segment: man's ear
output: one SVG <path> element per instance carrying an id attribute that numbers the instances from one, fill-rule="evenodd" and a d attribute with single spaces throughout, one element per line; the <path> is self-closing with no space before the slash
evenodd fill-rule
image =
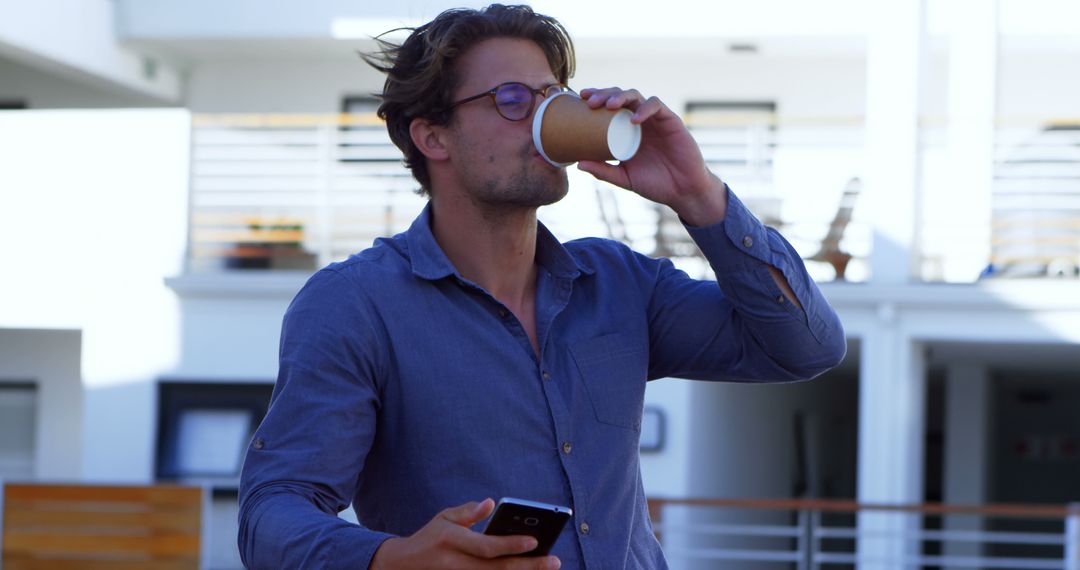
<path id="1" fill-rule="evenodd" d="M 413 119 L 410 124 L 410 135 L 413 142 L 428 159 L 437 161 L 446 160 L 449 156 L 448 147 L 444 144 L 448 134 L 443 126 L 433 124 L 427 119 L 418 117 Z"/>

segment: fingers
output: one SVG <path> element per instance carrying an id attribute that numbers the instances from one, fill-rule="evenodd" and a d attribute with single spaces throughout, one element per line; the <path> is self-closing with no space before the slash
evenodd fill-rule
<path id="1" fill-rule="evenodd" d="M 426 567 L 484 569 L 502 570 L 507 569 L 535 570 L 559 568 L 560 563 L 557 558 L 551 556 L 538 558 L 519 556 L 537 549 L 537 540 L 530 536 L 492 536 L 475 532 L 468 527 L 490 515 L 495 503 L 490 499 L 479 502 L 472 502 L 446 509 L 438 514 L 427 524 L 414 534 L 406 538 L 395 537 L 383 542 L 376 553 L 372 568 Z"/>
<path id="2" fill-rule="evenodd" d="M 536 539 L 530 536 L 492 536 L 474 532 L 468 528 L 489 516 L 494 508 L 494 501 L 489 498 L 479 502 L 471 502 L 444 510 L 436 518 L 453 524 L 440 529 L 440 541 L 456 550 L 478 558 L 486 559 L 526 553 L 535 549 L 537 545 Z"/>
<path id="3" fill-rule="evenodd" d="M 439 514 L 438 517 L 463 527 L 469 527 L 486 518 L 490 515 L 494 507 L 494 501 L 488 498 L 478 503 L 476 502 L 470 502 L 459 506 L 446 509 Z"/>
<path id="4" fill-rule="evenodd" d="M 635 112 L 631 119 L 631 123 L 640 124 L 650 117 L 665 109 L 664 105 L 657 97 L 653 96 L 648 99 L 636 107 Z"/>
<path id="5" fill-rule="evenodd" d="M 623 90 L 616 87 L 601 89 L 588 88 L 581 91 L 580 95 L 590 108 L 597 109 L 603 107 L 610 109 L 627 108 L 635 112 L 631 120 L 634 124 L 640 124 L 655 115 L 667 109 L 660 99 L 654 96 L 646 99 L 636 90 Z"/>
<path id="6" fill-rule="evenodd" d="M 636 90 L 623 90 L 617 87 L 601 89 L 585 89 L 581 91 L 580 96 L 586 101 L 590 108 L 596 109 L 601 107 L 605 107 L 609 109 L 618 109 L 624 107 L 634 110 L 644 101 L 644 97 Z"/>
<path id="7" fill-rule="evenodd" d="M 477 558 L 486 559 L 523 554 L 533 551 L 537 546 L 537 541 L 534 537 L 518 535 L 514 536 L 498 536 L 486 535 L 463 529 L 465 533 L 456 533 L 447 539 L 453 542 L 453 547 L 461 552 Z"/>
<path id="8" fill-rule="evenodd" d="M 526 558 L 522 557 L 500 561 L 505 563 L 496 566 L 502 570 L 558 570 L 561 566 L 561 562 L 556 556 L 548 556 L 541 558 Z"/>
<path id="9" fill-rule="evenodd" d="M 613 184 L 620 187 L 633 190 L 632 183 L 629 178 L 624 169 L 620 166 L 608 164 L 604 162 L 590 161 L 580 161 L 578 164 L 578 169 L 588 173 L 600 180 Z"/>

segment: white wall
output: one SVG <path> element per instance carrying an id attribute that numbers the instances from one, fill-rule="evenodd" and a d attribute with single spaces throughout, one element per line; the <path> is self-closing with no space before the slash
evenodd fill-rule
<path id="1" fill-rule="evenodd" d="M 771 385 L 686 382 L 691 395 L 683 408 L 671 412 L 689 415 L 689 429 L 685 455 L 686 492 L 680 496 L 731 499 L 774 499 L 797 498 L 795 486 L 800 476 L 797 455 L 795 417 L 798 412 L 803 418 L 806 467 L 805 492 L 815 498 L 826 494 L 851 496 L 844 487 L 854 482 L 857 391 L 852 371 L 830 373 L 809 383 Z M 671 550 L 671 561 L 674 568 L 715 568 L 717 563 L 678 558 L 678 550 L 685 548 L 762 548 L 766 543 L 778 548 L 788 543 L 786 539 L 760 539 L 752 545 L 745 537 L 736 539 L 697 534 L 666 539 L 665 547 Z M 683 515 L 693 524 L 792 524 L 788 511 L 751 511 L 728 509 L 694 509 Z M 760 563 L 726 562 L 723 568 L 756 568 Z"/>
<path id="2" fill-rule="evenodd" d="M 318 37 L 330 32 L 336 20 L 351 20 L 366 33 L 369 28 L 362 25 L 370 21 L 426 22 L 443 10 L 456 7 L 482 7 L 492 2 L 485 0 L 409 0 L 390 3 L 320 0 L 298 3 L 287 0 L 235 0 L 226 4 L 209 0 L 160 0 L 150 3 L 137 0 L 120 0 L 121 29 L 126 37 Z M 664 10 L 616 10 L 609 4 L 576 2 L 572 0 L 539 0 L 531 3 L 536 10 L 560 18 L 575 35 L 609 36 L 615 33 L 631 37 L 666 35 L 711 35 L 790 32 L 813 33 L 853 33 L 858 31 L 866 11 L 864 3 L 853 0 L 822 0 L 812 5 L 784 0 L 765 0 L 753 4 L 726 2 L 702 3 L 695 0 L 677 0 L 666 2 Z M 777 20 L 776 13 L 785 12 L 786 18 Z"/>
<path id="3" fill-rule="evenodd" d="M 619 9 L 605 2 L 583 3 L 573 0 L 536 0 L 530 3 L 536 11 L 554 16 L 564 23 L 575 37 L 721 37 L 744 38 L 784 35 L 864 35 L 873 6 L 857 0 L 822 0 L 812 3 L 785 0 L 762 0 L 752 3 L 727 0 L 705 3 L 694 0 L 668 0 L 660 10 Z M 275 37 L 323 37 L 335 29 L 334 22 L 350 24 L 341 27 L 366 34 L 384 30 L 376 25 L 386 22 L 418 23 L 429 20 L 444 9 L 456 7 L 481 7 L 491 3 L 486 0 L 402 0 L 392 3 L 317 0 L 301 3 L 284 0 L 236 0 L 226 3 L 209 0 L 119 0 L 121 35 L 131 38 L 236 37 L 258 38 Z M 1080 9 L 1066 0 L 1000 0 L 1004 31 L 1013 34 L 1076 34 Z M 955 20 L 964 16 L 952 1 L 929 0 L 927 9 L 929 29 L 936 34 L 948 30 Z"/>
<path id="4" fill-rule="evenodd" d="M 81 476 L 84 451 L 82 432 L 83 408 L 83 389 L 80 376 L 81 334 L 76 330 L 0 329 L 0 380 L 30 381 L 36 386 L 36 397 L 33 475 L 36 480 L 75 480 Z"/>
<path id="5" fill-rule="evenodd" d="M 1048 118 L 1067 118 L 1076 121 L 1080 114 L 1080 73 L 1077 73 L 1077 63 L 1080 59 L 1080 51 L 1063 50 L 1057 53 L 1032 54 L 1011 47 L 1006 38 L 1002 43 L 999 73 L 998 114 L 1013 124 Z"/>
<path id="6" fill-rule="evenodd" d="M 82 0 L 75 2 L 64 0 L 38 0 L 31 2 L 0 0 L 0 54 L 72 78 L 101 85 L 108 85 L 166 101 L 178 101 L 180 93 L 180 75 L 164 61 L 154 60 L 156 74 L 145 73 L 148 56 L 118 45 L 115 33 L 115 3 L 110 0 Z"/>
<path id="7" fill-rule="evenodd" d="M 249 274 L 194 274 L 170 279 L 168 283 L 180 300 L 181 317 L 180 328 L 180 358 L 170 372 L 171 377 L 186 381 L 273 382 L 277 377 L 279 336 L 283 317 L 288 305 L 307 279 L 309 272 L 278 272 L 262 273 L 257 271 Z"/>
<path id="8" fill-rule="evenodd" d="M 829 373 L 811 382 L 773 385 L 693 382 L 691 410 L 694 428 L 691 438 L 690 454 L 697 462 L 688 480 L 692 496 L 736 498 L 792 498 L 797 475 L 796 455 L 795 413 L 803 414 L 808 458 L 813 467 L 821 468 L 818 473 L 808 473 L 808 493 L 827 492 L 815 477 L 830 473 L 830 466 L 820 465 L 825 450 L 816 449 L 813 438 L 823 434 L 824 425 L 845 414 L 852 414 L 857 405 L 857 389 L 851 371 Z M 834 446 L 843 446 L 845 442 L 835 441 Z M 813 456 L 822 451 L 822 458 Z"/>
<path id="9" fill-rule="evenodd" d="M 634 87 L 649 95 L 657 95 L 678 112 L 682 112 L 685 102 L 698 100 L 777 101 L 780 114 L 807 117 L 849 117 L 861 115 L 865 106 L 864 64 L 861 58 L 820 57 L 728 56 L 724 45 L 702 43 L 698 45 L 715 51 L 690 57 L 666 51 L 652 55 L 647 46 L 638 48 L 633 57 L 610 55 L 579 50 L 577 75 L 571 82 L 571 87 L 610 86 Z M 191 68 L 187 98 L 189 107 L 196 112 L 339 112 L 344 94 L 362 94 L 380 91 L 385 78 L 365 63 L 344 46 L 340 57 L 321 59 L 255 59 L 206 61 Z"/>
<path id="10" fill-rule="evenodd" d="M 321 37 L 329 35 L 333 21 L 337 18 L 360 18 L 393 19 L 405 17 L 419 9 L 426 14 L 425 6 L 447 4 L 443 2 L 358 2 L 347 0 L 311 0 L 304 2 L 295 2 L 288 0 L 235 0 L 228 2 L 219 2 L 212 0 L 158 0 L 150 3 L 140 0 L 117 0 L 119 11 L 118 25 L 121 35 L 126 38 L 201 37 Z M 456 2 L 452 5 L 482 5 L 474 2 Z"/>
<path id="11" fill-rule="evenodd" d="M 208 62 L 193 66 L 189 76 L 187 105 L 195 113 L 263 113 L 272 112 L 295 113 L 335 113 L 341 111 L 342 99 L 347 94 L 364 95 L 381 89 L 383 77 L 357 57 L 338 60 L 253 60 Z"/>
<path id="12" fill-rule="evenodd" d="M 90 84 L 60 75 L 48 73 L 12 60 L 0 58 L 0 100 L 25 100 L 29 109 L 68 108 L 138 107 L 163 106 L 159 100 L 135 94 L 129 91 Z"/>
<path id="13" fill-rule="evenodd" d="M 92 480 L 145 481 L 151 478 L 156 415 L 154 380 L 175 366 L 178 356 L 178 312 L 176 297 L 163 280 L 181 271 L 185 246 L 190 118 L 183 110 L 148 111 L 16 111 L 0 114 L 0 154 L 5 162 L 0 171 L 0 210 L 9 214 L 0 228 L 0 255 L 5 278 L 0 279 L 0 327 L 73 329 L 82 331 L 81 376 L 84 390 L 83 425 L 85 443 L 81 475 Z M 64 417 L 50 416 L 45 422 L 62 422 Z M 62 413 L 78 414 L 79 407 Z"/>
<path id="14" fill-rule="evenodd" d="M 686 496 L 688 492 L 689 474 L 692 463 L 691 436 L 693 425 L 693 418 L 690 412 L 691 397 L 693 393 L 691 383 L 675 379 L 662 379 L 649 383 L 646 390 L 645 401 L 646 406 L 655 406 L 661 410 L 664 418 L 663 446 L 659 451 L 643 453 L 640 458 L 643 483 L 648 495 L 658 497 L 677 497 Z"/>

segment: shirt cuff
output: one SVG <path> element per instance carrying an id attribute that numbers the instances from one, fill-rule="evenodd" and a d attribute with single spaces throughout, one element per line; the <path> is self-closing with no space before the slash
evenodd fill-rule
<path id="1" fill-rule="evenodd" d="M 368 569 L 377 550 L 387 539 L 395 537 L 394 535 L 381 532 L 368 530 L 358 526 L 355 530 L 357 540 L 353 542 L 349 541 L 334 541 L 328 568 L 344 568 L 363 570 Z"/>
<path id="2" fill-rule="evenodd" d="M 765 226 L 755 217 L 729 188 L 725 185 L 728 200 L 724 219 L 710 226 L 696 227 L 683 223 L 691 237 L 698 246 L 715 271 L 719 273 L 730 271 L 744 271 L 759 266 L 763 263 L 781 267 L 783 262 L 777 262 L 770 246 L 769 234 Z"/>

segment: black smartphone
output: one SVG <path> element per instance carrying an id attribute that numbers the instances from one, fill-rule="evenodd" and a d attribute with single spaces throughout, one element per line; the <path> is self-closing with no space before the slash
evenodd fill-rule
<path id="1" fill-rule="evenodd" d="M 537 539 L 538 545 L 535 549 L 520 556 L 538 557 L 548 555 L 563 528 L 572 515 L 572 510 L 568 507 L 514 498 L 504 497 L 498 503 L 484 530 L 484 534 L 500 536 L 521 535 L 531 536 Z"/>

